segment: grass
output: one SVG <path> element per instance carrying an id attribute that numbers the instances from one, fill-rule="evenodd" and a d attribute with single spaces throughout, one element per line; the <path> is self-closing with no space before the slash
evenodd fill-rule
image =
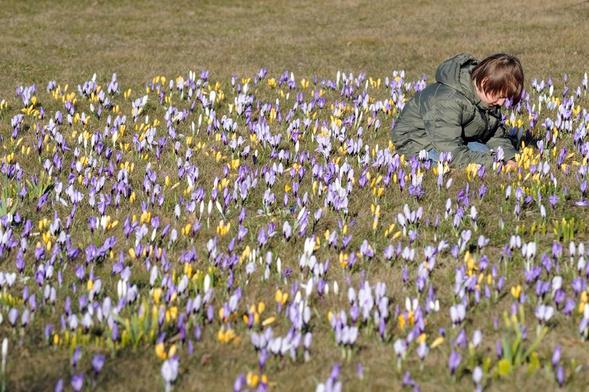
<path id="1" fill-rule="evenodd" d="M 225 80 L 235 74 L 242 76 L 254 75 L 263 66 L 275 74 L 288 70 L 300 77 L 311 77 L 316 74 L 330 76 L 339 71 L 385 76 L 395 69 L 405 69 L 417 78 L 426 73 L 431 78 L 437 64 L 458 52 L 467 51 L 480 58 L 499 51 L 507 51 L 519 56 L 529 76 L 560 79 L 565 72 L 577 78 L 585 71 L 580 64 L 587 55 L 581 30 L 589 12 L 587 3 L 574 1 L 558 2 L 541 0 L 514 3 L 501 1 L 481 6 L 454 1 L 386 2 L 337 1 L 318 2 L 302 1 L 293 3 L 252 1 L 194 2 L 178 1 L 165 7 L 154 1 L 128 2 L 97 1 L 72 4 L 62 2 L 8 3 L 11 12 L 4 15 L 0 29 L 5 41 L 0 80 L 0 91 L 11 92 L 16 84 L 43 83 L 49 77 L 63 83 L 81 83 L 97 73 L 99 80 L 106 81 L 116 71 L 122 82 L 131 86 L 143 84 L 146 78 L 160 74 L 176 76 L 191 70 L 209 69 L 215 79 Z"/>
<path id="2" fill-rule="evenodd" d="M 387 2 L 342 0 L 325 2 L 231 1 L 176 2 L 164 6 L 154 1 L 9 2 L 0 20 L 0 33 L 4 40 L 0 79 L 0 141 L 2 167 L 21 167 L 23 178 L 1 173 L 0 208 L 15 208 L 24 219 L 1 226 L 20 242 L 26 219 L 33 223 L 21 272 L 17 264 L 18 245 L 0 255 L 0 273 L 17 275 L 12 287 L 0 279 L 0 336 L 7 338 L 6 391 L 54 390 L 60 378 L 69 389 L 72 376 L 83 373 L 85 390 L 163 390 L 162 363 L 175 350 L 180 362 L 175 390 L 231 389 L 241 373 L 253 388 L 255 375 L 264 375 L 271 390 L 312 390 L 328 379 L 332 367 L 338 362 L 344 390 L 401 390 L 405 372 L 424 390 L 472 390 L 473 365 L 488 366 L 483 383 L 491 390 L 558 388 L 551 362 L 555 346 L 561 346 L 565 386 L 573 391 L 587 386 L 587 349 L 577 330 L 583 316 L 577 309 L 588 301 L 571 289 L 573 279 L 587 279 L 569 258 L 569 242 L 589 248 L 586 209 L 572 204 L 583 198 L 581 187 L 586 158 L 573 143 L 573 132 L 561 132 L 552 146 L 541 123 L 557 117 L 558 108 L 545 108 L 530 131 L 547 144 L 541 159 L 536 148 L 525 150 L 520 173 L 486 173 L 482 177 L 453 168 L 437 186 L 438 174 L 420 163 L 419 173 L 406 164 L 389 177 L 388 168 L 361 164 L 361 153 L 342 152 L 341 143 L 332 137 L 333 151 L 327 160 L 316 150 L 323 120 L 328 128 L 353 115 L 354 99 L 364 88 L 374 102 L 387 102 L 392 96 L 384 78 L 392 79 L 394 71 L 405 70 L 405 82 L 432 78 L 440 61 L 464 50 L 480 58 L 503 50 L 517 55 L 525 66 L 530 106 L 548 91 L 536 92 L 529 81 L 554 79 L 554 97 L 562 97 L 565 83 L 572 97 L 585 72 L 586 47 L 583 27 L 589 13 L 588 2 L 523 1 L 516 4 L 499 1 L 481 5 L 454 1 Z M 526 348 L 535 339 L 536 282 L 526 283 L 522 247 L 504 248 L 518 236 L 523 244 L 537 243 L 534 266 L 559 243 L 564 250 L 537 279 L 547 282 L 559 274 L 575 309 L 569 317 L 556 305 L 550 289 L 542 301 L 558 309 L 547 325 L 548 332 L 531 359 L 503 375 L 495 344 L 511 332 L 504 319 L 518 300 L 510 292 L 519 285 L 525 297 Z M 343 357 L 327 315 L 345 312 L 351 318 L 348 288 L 358 291 L 363 284 L 385 283 L 389 306 L 383 338 L 372 318 L 359 323 L 359 338 L 348 357 Z M 319 295 L 316 285 L 308 301 L 312 321 L 297 330 L 286 311 L 295 312 L 297 291 L 305 299 L 305 286 L 315 273 L 298 265 L 307 238 L 318 237 L 314 256 L 329 267 L 324 277 L 330 293 Z M 283 339 L 292 330 L 314 335 L 307 363 L 300 345 L 295 357 L 270 355 L 263 367 L 250 341 L 252 332 L 270 329 Z M 431 349 L 421 368 L 415 339 L 410 342 L 408 355 L 398 370 L 394 343 L 409 336 L 416 310 L 405 312 L 406 299 L 416 299 L 423 314 L 431 286 L 439 302 L 440 311 L 427 314 L 421 337 Z M 325 204 L 325 195 L 333 180 L 313 173 L 313 161 L 327 170 L 348 160 L 354 181 L 347 214 Z M 346 138 L 356 143 L 361 137 L 371 156 L 389 149 L 390 126 L 398 111 L 376 112 L 381 128 L 368 127 L 369 112 L 347 131 Z M 254 97 L 252 122 L 268 123 L 272 135 L 283 135 L 275 150 L 237 114 L 238 87 L 231 84 L 232 77 Z M 469 296 L 465 322 L 453 328 L 449 308 L 461 301 L 454 293 L 457 269 L 484 279 Z M 425 266 L 425 248 L 444 241 L 459 247 L 469 229 L 472 237 L 458 255 L 441 251 L 423 290 L 416 279 Z M 103 107 L 100 118 L 90 112 L 100 106 L 96 93 L 85 98 L 77 89 L 96 74 L 96 83 L 105 91 L 115 72 L 121 91 L 110 95 L 114 108 Z M 194 82 L 209 82 L 194 92 L 217 92 L 214 117 L 202 102 L 168 89 L 169 82 L 187 81 L 195 70 Z M 139 298 L 116 311 L 122 318 L 108 321 L 107 297 L 116 308 L 123 274 L 116 269 L 120 260 L 130 271 L 128 290 L 136 286 Z M 211 320 L 205 307 L 187 315 L 188 300 L 204 295 L 204 275 L 212 277 Z M 335 82 L 338 70 L 359 81 L 353 97 L 343 97 L 326 82 Z M 232 195 L 240 170 L 258 183 L 243 200 L 237 188 L 236 199 L 223 206 L 226 193 Z M 150 125 L 157 129 L 156 138 L 169 137 L 158 159 L 155 146 L 138 151 Z M 79 302 L 94 295 L 92 328 L 70 327 L 71 314 L 80 322 L 89 311 Z M 473 354 L 455 343 L 462 329 L 470 342 L 477 328 L 485 338 Z M 399 217 L 406 204 L 412 212 L 422 206 L 424 215 L 403 233 Z M 15 90 L 35 84 L 38 103 L 25 107 Z M 65 116 L 58 128 L 70 150 L 61 150 L 58 137 L 47 129 L 58 110 Z M 166 125 L 166 113 L 172 106 L 189 114 L 185 120 L 173 121 L 174 137 Z M 266 306 L 251 331 L 242 318 L 262 301 Z M 415 251 L 414 260 L 383 256 L 387 246 Z M 192 186 L 176 165 L 180 159 L 199 169 Z M 72 172 L 71 185 L 85 196 L 74 213 L 66 189 Z M 117 242 L 103 255 L 87 262 L 87 254 L 114 236 Z M 425 193 L 418 198 L 410 195 L 407 186 L 422 173 Z M 75 114 L 90 117 L 86 126 L 78 116 L 68 126 L 65 103 L 75 99 Z M 146 324 L 143 335 L 132 334 L 131 320 L 159 320 L 161 325 Z M 326 105 L 305 113 L 303 108 L 321 89 Z M 237 307 L 226 319 L 218 312 L 229 306 L 238 287 L 243 291 Z M 450 352 L 460 352 L 463 358 L 454 376 L 447 367 Z M 272 186 L 265 175 L 274 163 L 285 167 Z M 132 104 L 147 93 L 148 102 L 134 121 Z M 518 110 L 504 109 L 529 127 L 525 104 Z M 550 163 L 550 174 L 539 177 L 529 164 Z M 31 294 L 37 302 L 28 326 L 20 326 L 23 311 L 32 309 Z M 237 132 L 222 131 L 223 115 L 239 123 Z M 91 361 L 98 353 L 107 357 L 103 368 L 95 375 Z M 296 86 L 272 85 L 285 73 L 294 75 Z M 102 176 L 106 180 L 92 207 L 90 190 Z M 305 198 L 309 217 L 307 231 L 298 233 Z M 276 235 L 260 246 L 259 234 L 275 224 Z M 237 338 L 227 343 L 219 342 L 219 332 L 232 328 Z M 276 308 L 276 290 L 290 294 L 281 312 Z M 24 114 L 17 138 L 13 139 L 11 119 Z M 116 191 L 125 167 L 130 192 Z M 515 191 L 519 187 L 535 201 L 517 203 Z M 127 115 L 125 132 L 112 126 L 115 117 Z M 282 123 L 264 105 L 279 102 Z M 587 103 L 586 88 L 575 102 L 583 114 Z M 284 221 L 293 226 L 293 237 L 286 241 L 282 233 Z M 107 228 L 90 230 L 90 218 L 102 219 Z M 319 128 L 302 129 L 306 117 L 318 119 Z M 185 293 L 175 293 L 183 276 L 191 278 Z M 265 206 L 264 192 L 269 188 L 277 201 Z M 9 324 L 10 309 L 20 312 L 14 327 Z M 477 227 L 468 216 L 473 205 L 478 210 Z M 268 252 L 273 256 L 268 279 L 264 277 Z M 242 137 L 244 143 L 233 151 L 228 141 Z M 289 151 L 291 160 L 278 161 L 278 150 Z M 480 251 L 476 245 L 481 234 L 490 240 Z M 291 138 L 296 127 L 302 134 L 297 147 Z M 80 361 L 72 366 L 75 348 L 83 350 Z M 59 86 L 52 95 L 45 88 L 53 79 Z M 101 148 L 91 142 L 108 130 Z M 354 253 L 359 256 L 353 268 L 344 261 Z M 329 234 L 338 233 L 337 246 L 328 245 Z M 460 223 L 453 222 L 459 206 L 465 214 Z M 490 281 L 491 298 L 484 298 L 484 283 Z M 554 194 L 562 199 L 552 208 L 547 200 Z M 236 240 L 240 226 L 249 229 L 241 241 Z M 57 241 L 61 233 L 72 242 L 66 247 Z M 338 102 L 349 107 L 340 114 L 333 113 Z M 152 190 L 157 186 L 164 198 L 160 205 Z M 154 265 L 159 272 L 152 288 L 150 275 Z M 92 295 L 92 287 L 100 279 L 103 290 Z M 66 248 L 79 249 L 78 257 L 68 257 Z M 210 255 L 207 246 L 216 239 L 216 254 Z M 254 83 L 260 69 L 267 69 L 268 75 Z M 361 256 L 367 243 L 376 255 Z M 301 93 L 302 103 L 285 119 Z M 374 227 L 375 206 L 380 206 L 379 222 Z M 586 123 L 581 115 L 573 121 L 575 127 Z M 557 163 L 563 147 L 567 152 L 564 162 Z M 178 232 L 178 241 L 170 241 L 172 228 Z M 445 333 L 445 341 L 436 347 L 434 341 Z M 478 289 L 482 299 L 477 305 L 473 295 Z M 48 203 L 39 205 L 42 194 L 48 194 Z M 506 279 L 502 289 L 497 291 L 499 277 Z M 125 235 L 131 221 L 139 226 Z M 398 180 L 406 176 L 408 183 L 403 189 Z M 489 259 L 489 267 L 482 268 L 483 255 Z M 162 229 L 169 224 L 170 232 L 162 238 Z M 55 288 L 55 300 L 44 293 Z M 52 230 L 56 215 L 62 224 Z M 18 197 L 26 183 L 28 195 Z M 446 218 L 448 198 L 453 209 Z M 210 70 L 208 80 L 198 73 Z M 407 99 L 415 91 L 404 88 Z M 62 158 L 62 170 L 53 161 Z M 113 339 L 113 324 L 120 334 Z"/>

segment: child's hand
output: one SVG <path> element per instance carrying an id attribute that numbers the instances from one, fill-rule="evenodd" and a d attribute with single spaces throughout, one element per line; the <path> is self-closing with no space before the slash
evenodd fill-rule
<path id="1" fill-rule="evenodd" d="M 515 171 L 519 168 L 519 166 L 516 162 L 512 160 L 508 160 L 505 164 L 506 171 L 510 172 Z"/>

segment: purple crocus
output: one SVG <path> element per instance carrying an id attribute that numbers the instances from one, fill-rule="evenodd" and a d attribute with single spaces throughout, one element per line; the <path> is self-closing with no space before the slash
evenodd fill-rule
<path id="1" fill-rule="evenodd" d="M 74 391 L 78 392 L 81 391 L 84 385 L 84 375 L 83 373 L 79 373 L 75 375 L 73 375 L 71 380 L 71 384 L 74 390 Z"/>
<path id="2" fill-rule="evenodd" d="M 72 366 L 74 369 L 76 368 L 78 363 L 81 358 L 82 354 L 81 352 L 81 348 L 79 347 L 80 346 L 76 347 L 72 355 L 71 362 Z"/>
<path id="3" fill-rule="evenodd" d="M 452 375 L 454 376 L 457 369 L 460 364 L 462 357 L 458 352 L 454 351 L 452 351 L 449 357 L 448 365 Z"/>
<path id="4" fill-rule="evenodd" d="M 17 254 L 15 261 L 16 266 L 21 274 L 25 266 L 25 260 L 22 251 L 19 250 L 19 252 Z"/>
<path id="5" fill-rule="evenodd" d="M 240 373 L 236 379 L 233 386 L 233 391 L 235 392 L 239 392 L 243 390 L 247 385 L 247 383 L 246 376 L 242 373 Z"/>
<path id="6" fill-rule="evenodd" d="M 238 230 L 238 234 L 237 238 L 238 242 L 241 242 L 245 237 L 248 232 L 248 230 L 245 226 L 241 225 L 240 226 Z"/>
<path id="7" fill-rule="evenodd" d="M 561 346 L 559 345 L 557 345 L 553 353 L 552 360 L 552 365 L 553 369 L 557 367 L 560 361 L 561 355 Z"/>
<path id="8" fill-rule="evenodd" d="M 562 387 L 564 383 L 564 379 L 565 375 L 564 373 L 564 369 L 562 366 L 558 366 L 557 370 L 556 371 L 556 378 L 558 383 L 560 387 Z"/>
<path id="9" fill-rule="evenodd" d="M 402 384 L 404 386 L 412 386 L 415 384 L 414 380 L 411 379 L 410 372 L 408 371 L 406 371 L 403 377 Z"/>
<path id="10" fill-rule="evenodd" d="M 63 390 L 63 383 L 64 385 L 63 379 L 59 379 L 55 387 L 55 392 L 62 392 Z"/>
<path id="11" fill-rule="evenodd" d="M 567 315 L 571 315 L 574 310 L 576 306 L 576 304 L 574 300 L 570 298 L 569 297 L 566 301 L 564 306 L 562 310 L 563 314 Z"/>
<path id="12" fill-rule="evenodd" d="M 101 354 L 96 354 L 92 359 L 92 364 L 96 377 L 104 365 L 105 361 L 105 356 Z"/>
<path id="13" fill-rule="evenodd" d="M 549 202 L 552 208 L 554 208 L 560 199 L 561 198 L 555 195 L 552 195 L 548 197 Z"/>
<path id="14" fill-rule="evenodd" d="M 466 348 L 468 343 L 465 331 L 462 329 L 457 336 L 455 342 L 458 347 Z"/>
<path id="15" fill-rule="evenodd" d="M 8 319 L 10 324 L 14 327 L 15 327 L 19 312 L 16 308 L 11 308 L 8 314 Z"/>
<path id="16" fill-rule="evenodd" d="M 497 341 L 496 344 L 496 353 L 498 358 L 501 359 L 502 359 L 503 355 L 503 349 L 500 341 Z"/>
<path id="17" fill-rule="evenodd" d="M 22 314 L 21 319 L 21 325 L 22 327 L 26 327 L 29 324 L 31 315 L 30 310 L 27 308 L 25 308 Z"/>

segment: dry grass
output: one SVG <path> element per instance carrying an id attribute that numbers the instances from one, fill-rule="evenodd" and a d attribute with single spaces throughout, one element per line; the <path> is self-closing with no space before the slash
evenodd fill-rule
<path id="1" fill-rule="evenodd" d="M 291 2 L 254 0 L 211 2 L 176 1 L 164 6 L 158 1 L 86 1 L 73 3 L 64 1 L 8 2 L 0 19 L 0 33 L 3 39 L 1 58 L 0 90 L 5 94 L 17 84 L 45 83 L 51 78 L 59 82 L 82 83 L 96 73 L 101 81 L 108 80 L 115 71 L 124 85 L 141 85 L 149 77 L 160 75 L 174 77 L 192 70 L 210 69 L 213 78 L 226 79 L 233 75 L 252 76 L 261 68 L 267 68 L 272 76 L 288 70 L 300 77 L 331 76 L 338 70 L 383 77 L 400 68 L 417 77 L 426 74 L 432 78 L 436 65 L 463 50 L 480 58 L 499 51 L 507 51 L 519 56 L 529 77 L 544 78 L 548 77 L 561 78 L 564 73 L 577 77 L 586 71 L 585 21 L 589 15 L 589 3 L 576 0 L 558 1 L 535 0 L 486 2 L 483 7 L 478 3 L 459 1 L 301 1 Z"/>

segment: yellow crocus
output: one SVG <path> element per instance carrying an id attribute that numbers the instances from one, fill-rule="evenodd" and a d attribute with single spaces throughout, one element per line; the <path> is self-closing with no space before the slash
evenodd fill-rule
<path id="1" fill-rule="evenodd" d="M 164 343 L 162 342 L 157 344 L 156 343 L 155 350 L 157 357 L 161 359 L 161 360 L 165 360 L 167 358 L 167 354 L 165 350 Z"/>
<path id="2" fill-rule="evenodd" d="M 520 297 L 521 291 L 522 290 L 520 285 L 518 285 L 511 288 L 511 293 L 514 298 L 517 299 Z"/>
<path id="3" fill-rule="evenodd" d="M 431 344 L 430 348 L 432 349 L 440 345 L 444 342 L 444 337 L 440 336 Z"/>

